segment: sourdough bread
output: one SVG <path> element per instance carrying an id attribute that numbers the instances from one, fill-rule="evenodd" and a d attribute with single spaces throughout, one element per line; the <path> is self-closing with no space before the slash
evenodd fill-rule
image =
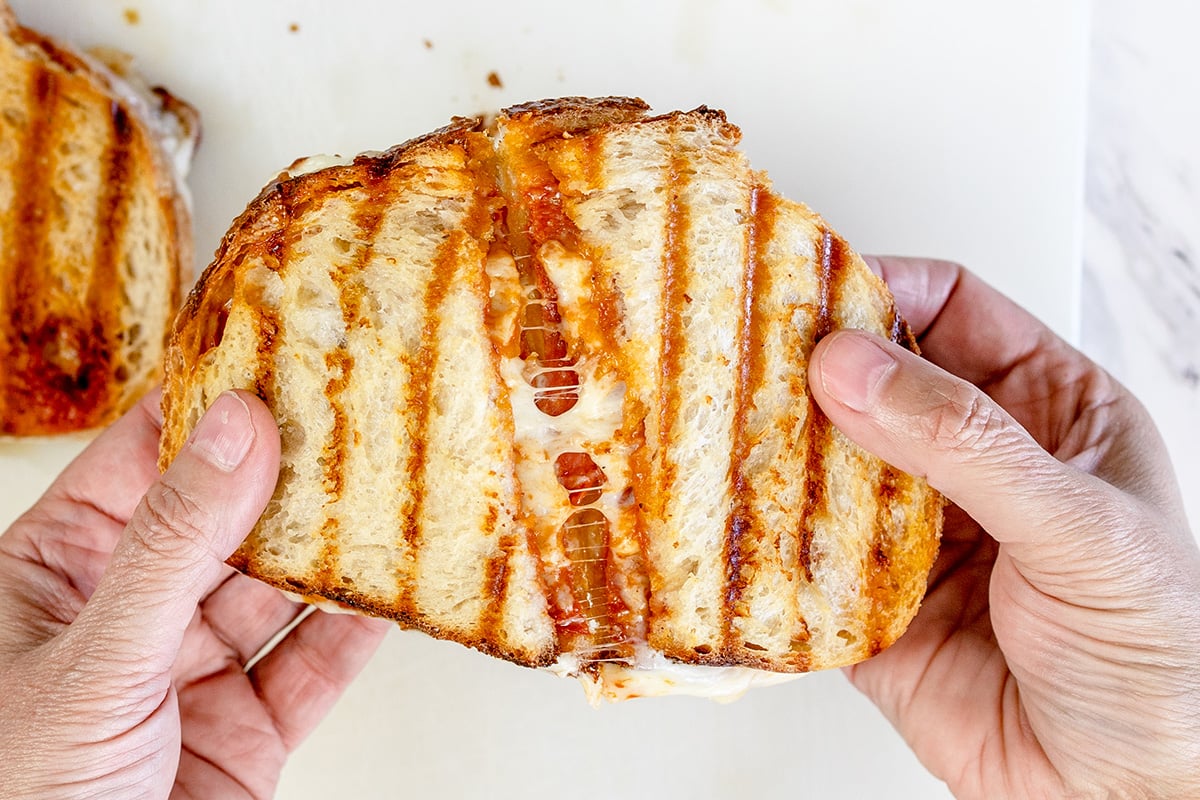
<path id="1" fill-rule="evenodd" d="M 847 665 L 876 654 L 900 636 L 919 606 L 940 533 L 942 500 L 925 482 L 891 468 L 844 439 L 810 399 L 805 366 L 815 341 L 838 327 L 864 328 L 916 349 L 883 283 L 818 215 L 777 195 L 738 149 L 739 130 L 710 108 L 653 117 L 639 100 L 569 98 L 510 108 L 493 121 L 464 120 L 407 144 L 345 163 L 300 162 L 267 187 L 235 223 L 177 319 L 167 360 L 162 466 L 168 465 L 207 406 L 224 390 L 242 387 L 263 396 L 280 423 L 283 463 L 275 498 L 231 562 L 246 573 L 301 595 L 383 617 L 524 664 L 581 676 L 599 697 L 699 690 L 713 681 L 742 688 L 760 677 Z"/>
<path id="2" fill-rule="evenodd" d="M 182 177 L 199 129 L 196 111 L 163 90 L 148 90 L 129 69 L 128 60 L 111 51 L 94 58 L 18 25 L 6 5 L 0 0 L 0 359 L 0 435 L 50 434 L 97 427 L 114 420 L 160 379 L 162 354 L 170 322 L 182 299 L 182 281 L 191 268 L 192 251 L 188 203 Z"/>

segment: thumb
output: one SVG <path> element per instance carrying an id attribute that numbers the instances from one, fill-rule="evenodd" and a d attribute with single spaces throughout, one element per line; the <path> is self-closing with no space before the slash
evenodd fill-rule
<path id="1" fill-rule="evenodd" d="M 243 392 L 225 392 L 214 402 L 168 469 L 143 497 L 116 546 L 104 576 L 69 632 L 83 649 L 101 663 L 122 665 L 122 675 L 153 675 L 167 673 L 176 658 L 184 634 L 204 594 L 220 574 L 223 561 L 248 534 L 272 494 L 278 475 L 279 437 L 269 410 L 254 396 Z"/>
<path id="2" fill-rule="evenodd" d="M 1059 461 L 1041 447 L 1025 429 L 983 391 L 897 345 L 861 331 L 843 330 L 826 337 L 813 352 L 809 381 L 812 394 L 835 426 L 851 439 L 899 469 L 924 478 L 979 523 L 996 540 L 1017 545 L 1029 556 L 1078 546 L 1094 536 L 1093 514 L 1104 499 L 1115 503 L 1117 493 L 1101 480 Z"/>

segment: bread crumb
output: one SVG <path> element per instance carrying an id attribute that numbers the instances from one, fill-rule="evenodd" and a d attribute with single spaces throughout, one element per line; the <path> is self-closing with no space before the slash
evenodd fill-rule
<path id="1" fill-rule="evenodd" d="M 138 10 L 134 8 L 126 7 L 123 12 L 123 17 L 127 24 L 132 25 L 136 25 L 140 23 L 140 14 Z"/>
<path id="2" fill-rule="evenodd" d="M 428 50 L 433 50 L 433 42 L 427 38 L 422 40 L 424 48 Z"/>
<path id="3" fill-rule="evenodd" d="M 487 81 L 488 85 L 494 88 L 503 88 L 503 84 L 499 74 L 495 71 L 490 71 L 487 76 Z"/>
<path id="4" fill-rule="evenodd" d="M 296 22 L 291 22 L 288 27 L 289 32 L 294 33 L 298 33 L 300 30 L 300 25 Z"/>

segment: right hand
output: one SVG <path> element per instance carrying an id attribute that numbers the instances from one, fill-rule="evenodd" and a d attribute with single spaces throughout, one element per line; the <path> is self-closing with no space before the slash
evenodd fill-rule
<path id="1" fill-rule="evenodd" d="M 962 798 L 1059 797 L 1200 798 L 1200 554 L 1188 526 L 1165 449 L 1145 410 L 1121 385 L 1025 312 L 955 264 L 886 258 L 877 262 L 928 360 L 862 332 L 840 331 L 824 339 L 813 353 L 809 377 L 814 396 L 834 424 L 856 442 L 899 468 L 926 478 L 950 499 L 942 545 L 923 606 L 906 634 L 882 655 L 846 670 L 852 682 L 878 705 L 928 768 Z"/>

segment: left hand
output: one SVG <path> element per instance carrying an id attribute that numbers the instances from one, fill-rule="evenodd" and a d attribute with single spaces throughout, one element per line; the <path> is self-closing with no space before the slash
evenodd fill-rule
<path id="1" fill-rule="evenodd" d="M 222 563 L 249 532 L 273 492 L 278 469 L 279 433 L 266 407 L 251 394 L 222 394 L 170 468 L 160 477 L 155 464 L 161 423 L 156 392 L 105 432 L 60 476 L 44 497 L 0 538 L 0 784 L 6 798 L 45 798 L 74 796 L 266 798 L 272 796 L 287 754 L 312 730 L 372 654 L 388 626 L 380 620 L 315 612 L 248 670 L 245 664 L 303 609 L 274 589 L 238 574 Z"/>

